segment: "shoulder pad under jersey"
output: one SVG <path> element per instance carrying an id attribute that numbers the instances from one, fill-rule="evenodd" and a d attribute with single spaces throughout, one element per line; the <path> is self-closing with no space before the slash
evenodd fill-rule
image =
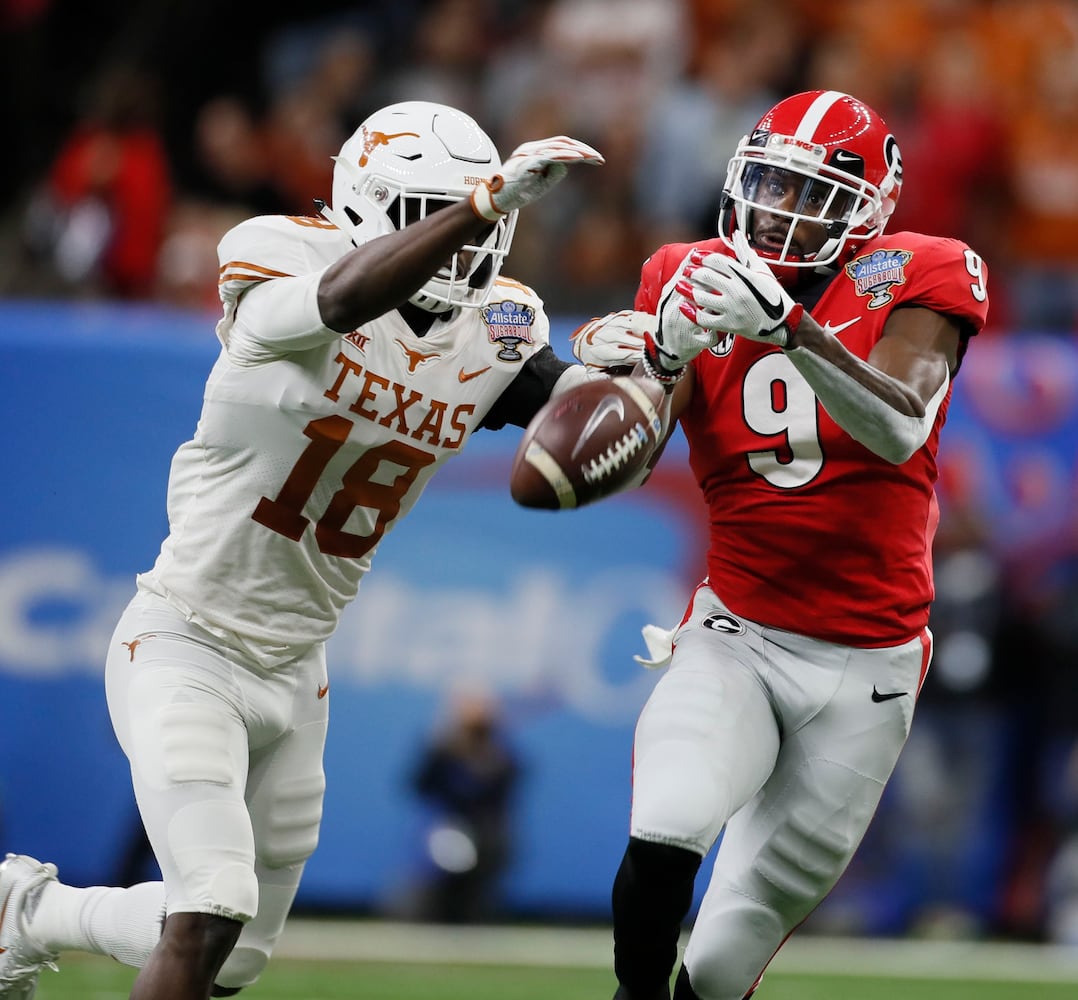
<path id="1" fill-rule="evenodd" d="M 858 295 L 871 299 L 885 294 L 897 304 L 919 305 L 956 318 L 968 325 L 969 331 L 974 334 L 984 327 L 988 311 L 987 270 L 983 259 L 960 240 L 908 232 L 880 235 L 867 242 L 843 268 L 845 276 L 854 283 Z"/>
<path id="2" fill-rule="evenodd" d="M 549 318 L 546 313 L 543 301 L 532 288 L 504 275 L 500 275 L 496 280 L 487 303 L 477 311 L 485 324 L 492 339 L 496 340 L 500 337 L 511 336 L 515 327 L 524 333 L 527 342 L 538 347 L 549 343 L 550 329 Z"/>
<path id="3" fill-rule="evenodd" d="M 279 277 L 304 275 L 323 268 L 353 247 L 350 241 L 335 225 L 320 217 L 266 215 L 248 219 L 234 227 L 225 234 L 218 245 L 220 269 L 218 282 L 221 299 L 226 304 L 236 301 L 243 292 L 257 283 Z"/>

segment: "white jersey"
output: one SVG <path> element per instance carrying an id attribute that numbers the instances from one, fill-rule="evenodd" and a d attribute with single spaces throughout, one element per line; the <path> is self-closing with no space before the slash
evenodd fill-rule
<path id="1" fill-rule="evenodd" d="M 268 216 L 248 220 L 226 234 L 219 247 L 224 315 L 216 330 L 224 346 L 206 384 L 202 414 L 193 437 L 173 457 L 168 489 L 169 533 L 152 570 L 138 577 L 139 587 L 164 597 L 194 622 L 231 642 L 255 649 L 268 665 L 291 649 L 329 638 L 368 569 L 380 541 L 411 508 L 438 467 L 459 451 L 529 358 L 549 342 L 549 323 L 540 300 L 528 287 L 500 278 L 488 304 L 480 309 L 458 309 L 437 320 L 427 334 L 418 338 L 395 310 L 343 335 L 322 326 L 315 300 L 320 273 L 353 247 L 344 234 L 321 219 Z"/>

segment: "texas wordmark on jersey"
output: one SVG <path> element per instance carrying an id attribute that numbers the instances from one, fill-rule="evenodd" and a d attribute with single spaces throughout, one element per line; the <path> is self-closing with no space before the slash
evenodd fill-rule
<path id="1" fill-rule="evenodd" d="M 271 278 L 315 273 L 340 257 L 350 246 L 340 232 L 318 220 L 265 217 L 238 226 L 221 243 L 223 319 L 218 331 L 225 345 L 207 382 L 202 413 L 194 437 L 179 448 L 173 460 L 168 491 L 169 534 L 153 569 L 139 578 L 141 587 L 162 594 L 204 628 L 233 642 L 286 650 L 327 638 L 356 591 L 382 538 L 411 508 L 438 467 L 458 452 L 527 359 L 549 341 L 549 323 L 533 291 L 503 278 L 485 308 L 456 310 L 418 338 L 395 310 L 344 336 L 326 328 L 300 338 L 303 347 L 261 334 L 273 321 L 260 313 L 254 288 Z"/>

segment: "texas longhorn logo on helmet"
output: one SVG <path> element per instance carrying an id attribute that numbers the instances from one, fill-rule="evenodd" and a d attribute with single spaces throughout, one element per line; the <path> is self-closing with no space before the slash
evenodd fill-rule
<path id="1" fill-rule="evenodd" d="M 419 133 L 407 131 L 389 134 L 379 131 L 369 131 L 366 127 L 362 127 L 362 152 L 358 161 L 359 167 L 365 167 L 372 152 L 379 146 L 388 146 L 391 141 L 406 136 L 419 138 Z"/>

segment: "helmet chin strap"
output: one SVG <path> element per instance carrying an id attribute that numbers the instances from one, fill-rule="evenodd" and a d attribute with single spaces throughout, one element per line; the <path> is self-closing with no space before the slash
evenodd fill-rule
<path id="1" fill-rule="evenodd" d="M 841 240 L 829 237 L 816 252 L 815 257 L 823 261 L 816 267 L 833 269 L 837 266 Z"/>
<path id="2" fill-rule="evenodd" d="M 408 300 L 409 303 L 426 312 L 437 314 L 447 313 L 456 307 L 450 303 L 430 295 L 422 288 Z"/>
<path id="3" fill-rule="evenodd" d="M 339 212 L 319 199 L 316 201 L 320 214 L 349 237 L 354 245 L 359 245 L 356 238 L 356 228 L 344 212 Z"/>

